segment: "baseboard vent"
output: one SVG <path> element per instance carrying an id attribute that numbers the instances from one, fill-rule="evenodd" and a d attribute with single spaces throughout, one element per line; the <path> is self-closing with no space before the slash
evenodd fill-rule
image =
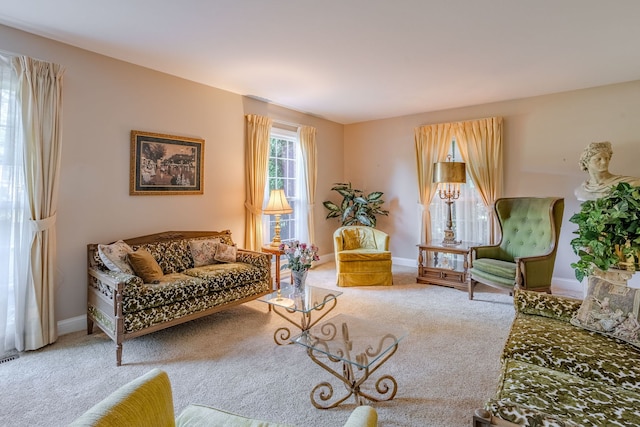
<path id="1" fill-rule="evenodd" d="M 19 354 L 9 354 L 11 355 L 7 355 L 0 357 L 0 364 L 8 362 L 16 359 L 19 358 Z"/>

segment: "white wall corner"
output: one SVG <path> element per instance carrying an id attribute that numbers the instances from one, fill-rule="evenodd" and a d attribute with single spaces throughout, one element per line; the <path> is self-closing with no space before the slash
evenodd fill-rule
<path id="1" fill-rule="evenodd" d="M 81 315 L 75 317 L 58 321 L 57 324 L 58 334 L 59 336 L 79 331 L 86 330 L 87 324 L 87 315 Z"/>

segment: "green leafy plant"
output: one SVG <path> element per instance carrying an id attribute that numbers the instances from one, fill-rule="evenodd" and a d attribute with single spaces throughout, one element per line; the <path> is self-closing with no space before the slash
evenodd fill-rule
<path id="1" fill-rule="evenodd" d="M 569 221 L 578 225 L 578 230 L 573 233 L 579 235 L 571 241 L 572 250 L 579 256 L 579 260 L 571 265 L 575 271 L 576 278 L 580 281 L 585 277 L 593 273 L 595 267 L 603 271 L 625 265 L 627 269 L 638 269 L 638 254 L 640 254 L 640 187 L 633 187 L 629 183 L 623 182 L 613 187 L 609 194 L 599 199 L 586 201 L 581 205 L 581 211 L 573 215 Z"/>
<path id="2" fill-rule="evenodd" d="M 381 215 L 388 216 L 389 211 L 381 208 L 385 200 L 382 199 L 383 193 L 378 191 L 372 192 L 366 195 L 360 190 L 352 188 L 351 183 L 335 183 L 331 190 L 338 192 L 343 198 L 342 202 L 338 204 L 331 201 L 326 201 L 322 203 L 329 211 L 325 219 L 338 218 L 343 226 L 352 225 L 361 225 L 375 227 L 376 223 L 376 215 Z"/>

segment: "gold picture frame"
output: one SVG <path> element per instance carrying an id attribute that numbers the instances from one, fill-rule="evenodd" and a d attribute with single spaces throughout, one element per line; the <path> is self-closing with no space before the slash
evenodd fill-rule
<path id="1" fill-rule="evenodd" d="M 130 195 L 192 195 L 203 194 L 203 172 L 204 139 L 178 136 L 132 130 L 130 150 L 131 154 L 130 165 Z"/>

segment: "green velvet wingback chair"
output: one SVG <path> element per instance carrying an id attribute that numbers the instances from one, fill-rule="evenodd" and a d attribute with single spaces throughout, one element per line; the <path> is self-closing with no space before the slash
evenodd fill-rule
<path id="1" fill-rule="evenodd" d="M 491 286 L 506 289 L 512 292 L 515 285 L 526 289 L 551 293 L 551 283 L 564 208 L 564 199 L 558 198 L 517 197 L 519 198 L 501 198 L 496 201 L 494 209 L 500 224 L 502 237 L 499 245 L 471 247 L 471 260 L 469 288 L 469 299 L 473 299 L 473 289 L 478 282 Z"/>
<path id="2" fill-rule="evenodd" d="M 337 229 L 334 233 L 334 249 L 336 265 L 337 285 L 345 287 L 356 286 L 393 285 L 392 268 L 392 257 L 389 249 L 390 239 L 388 235 L 382 231 L 371 227 L 363 226 L 344 226 Z"/>

